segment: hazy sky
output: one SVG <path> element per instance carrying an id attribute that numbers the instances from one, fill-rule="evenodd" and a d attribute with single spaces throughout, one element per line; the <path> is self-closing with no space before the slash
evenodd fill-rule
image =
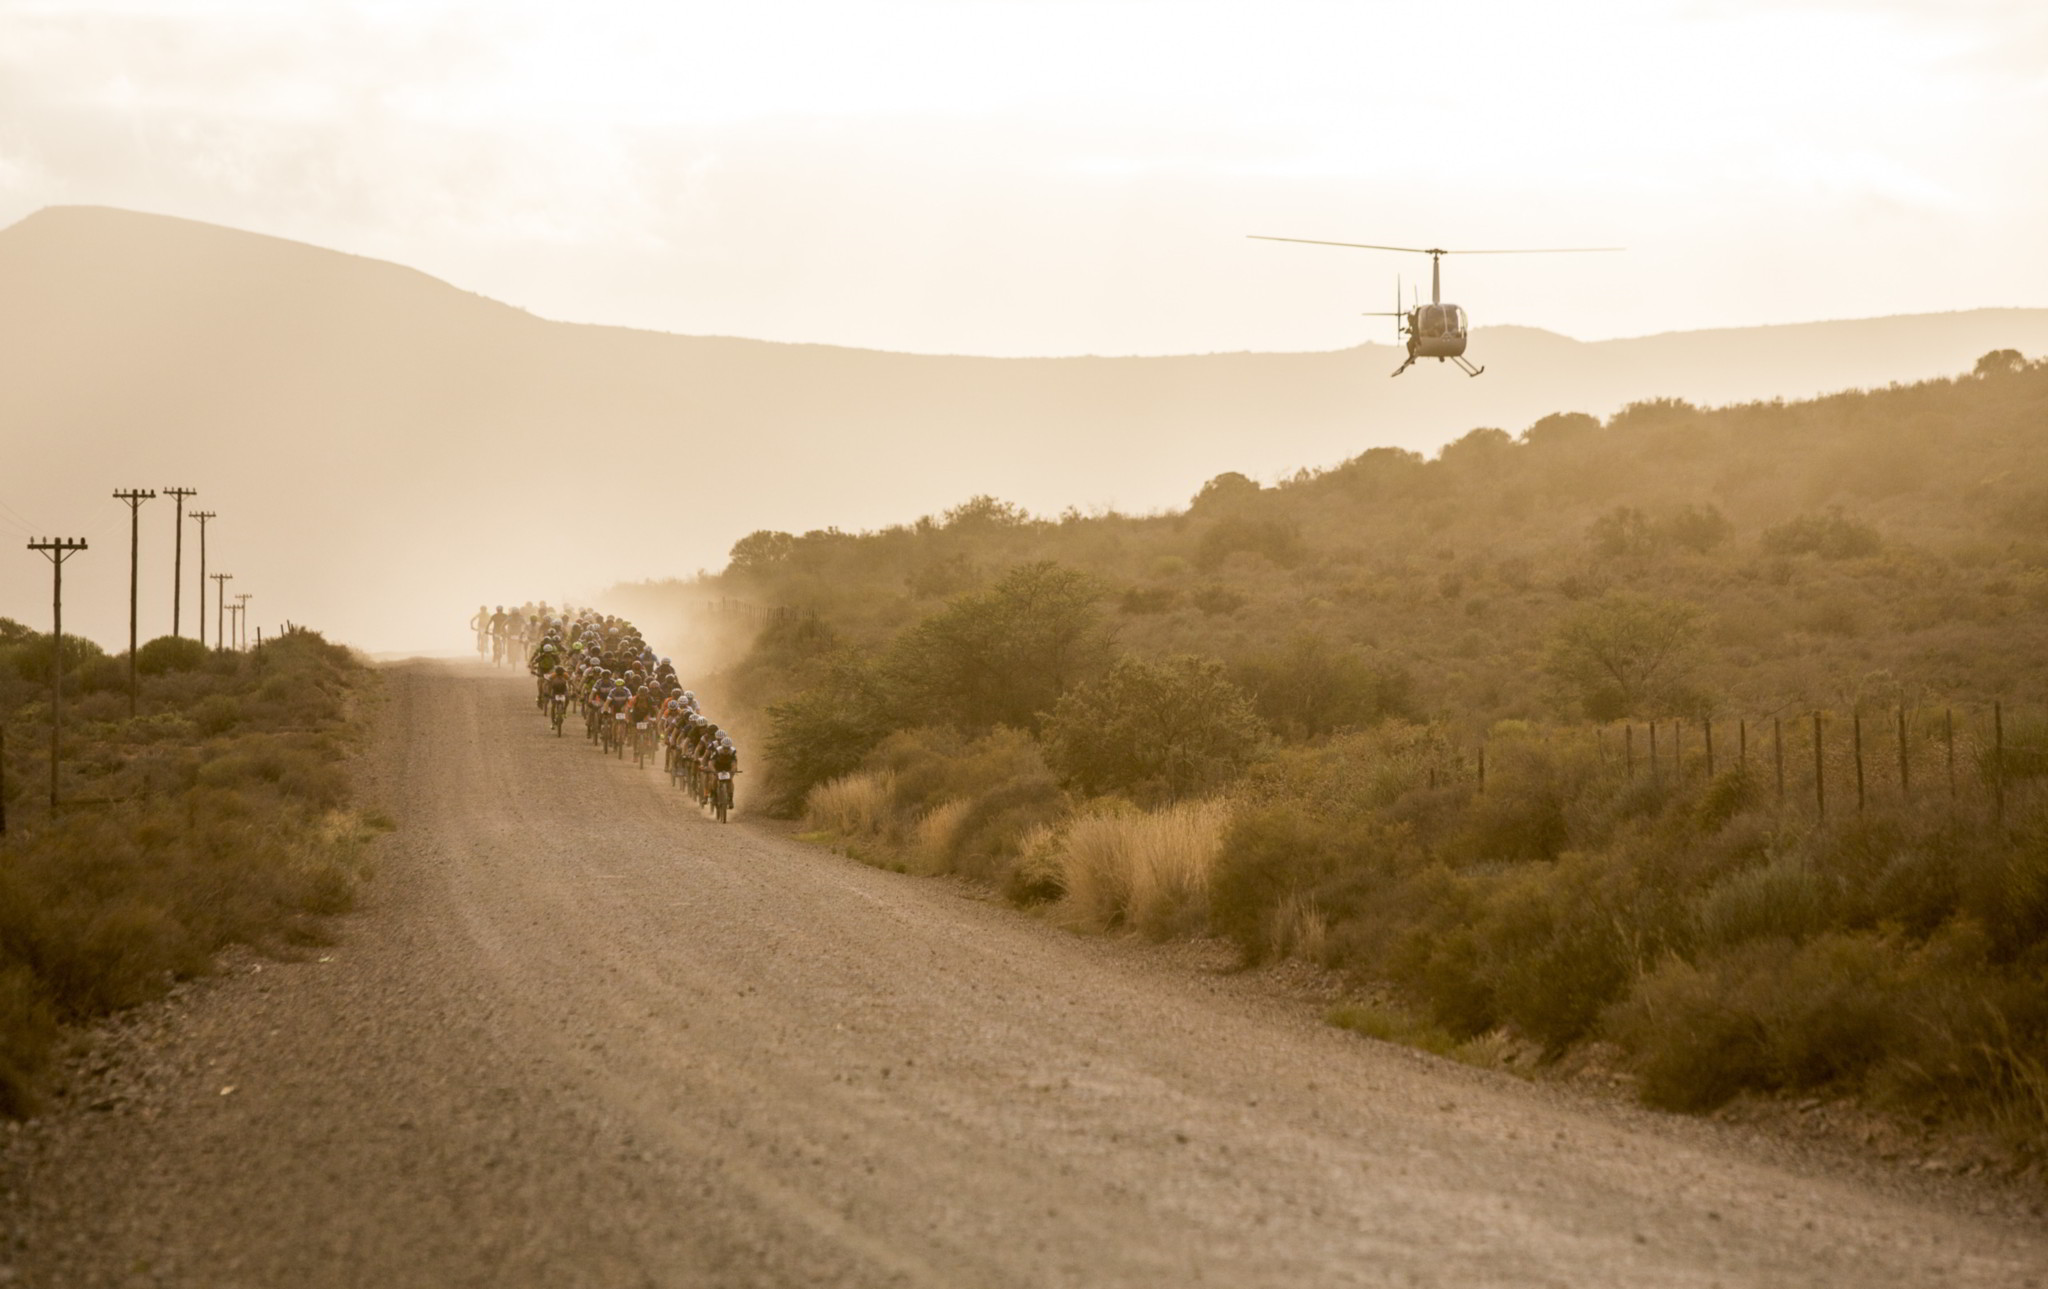
<path id="1" fill-rule="evenodd" d="M 1757 3 L 1657 0 L 1418 4 L 1123 0 L 627 3 L 0 0 L 0 223 L 53 203 L 99 203 L 199 218 L 399 261 L 553 318 L 915 350 L 1010 354 L 1340 347 L 1390 330 L 1357 311 L 1387 308 L 1397 270 L 1414 278 L 1426 259 L 1245 241 L 1246 233 L 1431 245 L 1627 245 L 1626 255 L 1451 260 L 1448 294 L 1486 322 L 1534 324 L 1586 339 L 1662 330 L 2048 302 L 2048 4 L 1994 1 Z"/>

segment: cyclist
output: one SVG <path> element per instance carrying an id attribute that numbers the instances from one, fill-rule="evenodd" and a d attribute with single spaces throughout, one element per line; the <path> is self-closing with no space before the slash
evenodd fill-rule
<path id="1" fill-rule="evenodd" d="M 734 775 L 739 774 L 737 750 L 729 736 L 721 735 L 708 756 L 711 785 L 712 804 L 717 811 L 720 822 L 724 822 L 726 812 L 733 806 Z"/>
<path id="2" fill-rule="evenodd" d="M 469 626 L 476 634 L 476 645 L 480 659 L 489 652 L 490 622 L 488 606 L 480 604 L 479 609 L 470 621 Z"/>
<path id="3" fill-rule="evenodd" d="M 557 662 L 541 680 L 544 709 L 553 722 L 552 704 L 562 703 L 565 709 L 570 697 L 571 681 L 566 668 Z"/>

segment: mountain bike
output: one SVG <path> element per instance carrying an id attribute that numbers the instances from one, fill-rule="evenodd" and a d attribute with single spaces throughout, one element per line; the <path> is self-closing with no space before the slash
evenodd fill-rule
<path id="1" fill-rule="evenodd" d="M 726 823 L 729 812 L 733 804 L 734 776 L 739 773 L 736 769 L 731 771 L 722 770 L 716 771 L 712 795 L 712 801 L 717 820 L 721 824 Z"/>
<path id="2" fill-rule="evenodd" d="M 650 751 L 650 721 L 643 719 L 634 724 L 632 740 L 636 768 L 643 768 Z"/>
<path id="3" fill-rule="evenodd" d="M 568 705 L 568 697 L 566 693 L 552 695 L 551 703 L 550 718 L 555 735 L 561 737 Z"/>
<path id="4" fill-rule="evenodd" d="M 610 751 L 622 761 L 630 737 L 627 714 L 623 711 L 614 712 L 610 724 L 612 732 L 612 744 Z"/>

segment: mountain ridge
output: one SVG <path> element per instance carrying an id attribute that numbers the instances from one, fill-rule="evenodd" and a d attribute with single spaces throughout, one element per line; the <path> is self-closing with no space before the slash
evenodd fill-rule
<path id="1" fill-rule="evenodd" d="M 1394 382 L 1395 346 L 1369 343 L 1338 351 L 1070 357 L 937 355 L 552 321 L 391 262 L 189 220 L 95 207 L 48 207 L 0 232 L 0 435 L 9 446 L 0 499 L 50 531 L 127 525 L 111 488 L 184 481 L 222 515 L 211 531 L 261 621 L 293 616 L 380 650 L 455 642 L 474 601 L 580 594 L 614 582 L 718 567 L 735 539 L 755 529 L 879 528 L 989 492 L 1038 512 L 1175 507 L 1223 471 L 1273 479 L 1387 445 L 1427 451 L 1479 425 L 1516 430 L 1553 411 L 1607 414 L 1632 401 L 1669 396 L 1716 404 L 1805 395 L 1962 371 L 1989 348 L 2048 351 L 2048 310 L 1989 310 L 1589 342 L 1506 325 L 1477 332 L 1472 355 L 1493 370 L 1474 382 L 1428 362 Z M 125 569 L 97 559 L 74 562 L 80 628 L 104 640 L 125 636 Z M 0 561 L 0 614 L 40 619 L 47 592 L 25 561 Z M 145 509 L 144 587 L 169 577 L 168 514 Z M 169 629 L 169 604 L 145 608 L 144 636 Z"/>

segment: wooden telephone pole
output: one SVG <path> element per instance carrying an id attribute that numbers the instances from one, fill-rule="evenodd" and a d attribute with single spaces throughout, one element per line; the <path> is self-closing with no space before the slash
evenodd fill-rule
<path id="1" fill-rule="evenodd" d="M 158 495 L 152 490 L 131 489 L 113 492 L 113 497 L 128 504 L 131 509 L 131 579 L 129 659 L 129 705 L 131 719 L 137 714 L 138 683 L 137 678 L 137 633 L 139 554 L 139 504 Z"/>
<path id="2" fill-rule="evenodd" d="M 217 624 L 217 639 L 225 639 L 224 633 L 225 623 L 225 581 L 232 580 L 233 574 L 212 574 L 212 579 L 216 582 L 217 588 L 216 597 L 219 615 L 219 620 Z M 203 605 L 200 613 L 203 619 Z"/>
<path id="3" fill-rule="evenodd" d="M 62 600 L 62 566 L 70 556 L 87 548 L 86 539 L 57 538 L 53 539 L 31 539 L 28 549 L 45 554 L 53 566 L 52 722 L 51 730 L 50 805 L 53 817 L 59 806 L 59 776 L 63 686 L 63 665 L 61 612 Z"/>
<path id="4" fill-rule="evenodd" d="M 203 647 L 204 639 L 203 587 L 207 577 L 207 553 L 206 530 L 207 521 L 217 516 L 214 511 L 192 511 L 190 517 L 198 521 L 200 528 L 200 571 L 202 598 L 197 617 L 198 623 L 198 641 Z"/>
<path id="5" fill-rule="evenodd" d="M 184 508 L 185 499 L 196 494 L 197 490 L 185 487 L 163 488 L 163 494 L 178 498 L 174 551 L 174 587 L 173 636 L 181 635 L 182 548 L 182 526 L 185 515 Z M 200 609 L 203 615 L 203 603 Z"/>
<path id="6" fill-rule="evenodd" d="M 238 649 L 246 650 L 246 601 L 252 597 L 253 593 L 237 593 L 235 597 L 239 603 L 232 609 L 236 614 L 233 638 Z"/>

